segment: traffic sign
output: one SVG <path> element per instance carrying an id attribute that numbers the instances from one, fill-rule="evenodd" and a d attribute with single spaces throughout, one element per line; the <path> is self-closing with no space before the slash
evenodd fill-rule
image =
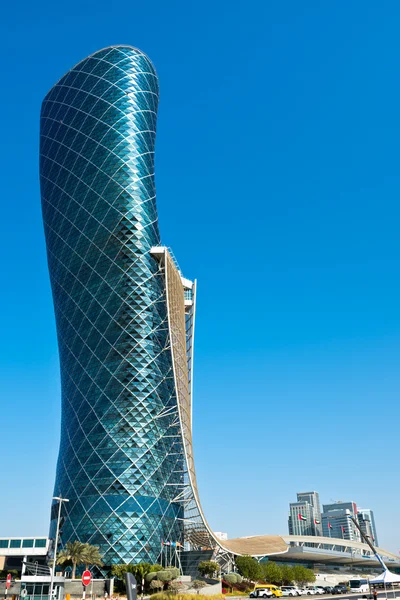
<path id="1" fill-rule="evenodd" d="M 84 586 L 85 586 L 89 585 L 92 579 L 92 576 L 90 571 L 89 570 L 85 570 L 82 576 L 82 582 Z"/>
<path id="2" fill-rule="evenodd" d="M 12 577 L 10 573 L 7 575 L 6 584 L 6 589 L 9 589 L 11 585 L 11 579 Z"/>

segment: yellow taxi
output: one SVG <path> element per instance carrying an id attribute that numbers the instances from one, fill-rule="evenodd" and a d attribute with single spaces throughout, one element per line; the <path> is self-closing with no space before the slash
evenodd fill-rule
<path id="1" fill-rule="evenodd" d="M 254 588 L 253 592 L 256 592 L 258 588 L 259 589 L 263 589 L 270 590 L 272 596 L 277 598 L 282 597 L 283 594 L 281 589 L 277 586 L 269 584 L 256 584 Z"/>

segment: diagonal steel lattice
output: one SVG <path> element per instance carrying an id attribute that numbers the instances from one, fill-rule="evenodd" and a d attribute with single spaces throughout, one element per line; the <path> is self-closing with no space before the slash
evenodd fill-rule
<path id="1" fill-rule="evenodd" d="M 100 545 L 106 564 L 158 560 L 161 539 L 183 540 L 183 505 L 173 501 L 184 478 L 183 441 L 173 408 L 177 402 L 169 340 L 163 270 L 149 253 L 150 248 L 160 243 L 155 198 L 154 169 L 154 149 L 158 95 L 158 78 L 149 59 L 137 49 L 122 46 L 105 49 L 85 59 L 67 73 L 44 98 L 41 117 L 40 169 L 43 215 L 60 355 L 62 389 L 62 430 L 54 494 L 69 498 L 68 515 L 62 527 L 62 544 L 75 539 Z"/>
<path id="2" fill-rule="evenodd" d="M 59 346 L 62 393 L 61 437 L 54 495 L 70 499 L 62 525 L 61 546 L 74 539 L 100 546 L 105 565 L 146 561 L 154 563 L 160 559 L 163 540 L 178 542 L 187 549 L 211 548 L 216 543 L 202 514 L 197 489 L 192 451 L 191 396 L 195 285 L 182 277 L 168 249 L 160 246 L 154 178 L 154 151 L 158 98 L 158 80 L 151 62 L 142 52 L 129 46 L 115 46 L 98 51 L 71 69 L 46 95 L 41 109 L 40 170 L 43 216 Z M 53 503 L 50 537 L 55 537 L 55 507 Z"/>

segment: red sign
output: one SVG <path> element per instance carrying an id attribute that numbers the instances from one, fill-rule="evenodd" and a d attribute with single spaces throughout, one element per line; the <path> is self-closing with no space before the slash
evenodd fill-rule
<path id="1" fill-rule="evenodd" d="M 6 584 L 6 589 L 9 589 L 11 585 L 11 579 L 12 577 L 10 573 L 7 575 Z"/>
<path id="2" fill-rule="evenodd" d="M 89 570 L 85 570 L 82 576 L 82 582 L 84 586 L 85 586 L 89 585 L 92 579 L 92 576 L 90 571 Z"/>

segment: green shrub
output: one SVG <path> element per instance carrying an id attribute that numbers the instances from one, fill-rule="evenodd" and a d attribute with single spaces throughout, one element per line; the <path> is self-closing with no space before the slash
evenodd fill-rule
<path id="1" fill-rule="evenodd" d="M 239 576 L 241 580 L 241 576 L 235 573 L 229 573 L 224 575 L 223 574 L 223 578 L 227 583 L 231 584 L 234 584 L 239 583 L 238 578 Z"/>
<path id="2" fill-rule="evenodd" d="M 200 574 L 204 577 L 208 577 L 212 578 L 219 572 L 220 568 L 218 563 L 214 561 L 201 561 L 198 565 L 198 570 Z"/>
<path id="3" fill-rule="evenodd" d="M 167 592 L 162 592 L 152 595 L 151 600 L 170 600 L 173 598 L 177 600 L 210 600 L 211 597 L 214 600 L 222 600 L 226 596 L 223 594 L 217 594 L 212 596 L 212 597 L 200 594 L 179 593 L 175 595 Z"/>
<path id="4" fill-rule="evenodd" d="M 197 590 L 197 594 L 199 594 L 199 590 L 206 586 L 207 584 L 203 581 L 199 580 L 195 580 L 191 582 L 189 590 L 190 589 L 192 589 Z"/>
<path id="5" fill-rule="evenodd" d="M 157 579 L 153 579 L 150 583 L 149 587 L 153 590 L 162 589 L 164 585 L 163 582 L 162 582 Z"/>
<path id="6" fill-rule="evenodd" d="M 169 570 L 164 569 L 164 570 L 159 571 L 156 573 L 157 579 L 164 583 L 167 582 L 171 581 L 175 578 L 173 571 L 168 569 Z"/>

